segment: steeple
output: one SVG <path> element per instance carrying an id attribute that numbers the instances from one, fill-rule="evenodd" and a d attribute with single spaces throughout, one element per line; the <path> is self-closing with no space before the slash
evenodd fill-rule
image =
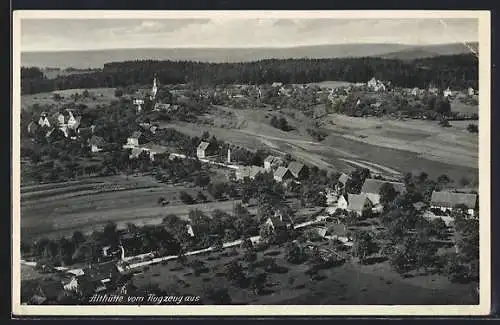
<path id="1" fill-rule="evenodd" d="M 153 81 L 153 85 L 151 93 L 151 99 L 154 99 L 156 96 L 158 90 L 157 83 L 157 79 L 155 74 Z"/>

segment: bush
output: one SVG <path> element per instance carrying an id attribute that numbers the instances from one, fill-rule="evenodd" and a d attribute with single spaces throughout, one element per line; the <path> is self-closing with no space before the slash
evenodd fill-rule
<path id="1" fill-rule="evenodd" d="M 469 124 L 467 128 L 467 130 L 471 133 L 478 133 L 478 125 L 474 124 Z"/>
<path id="2" fill-rule="evenodd" d="M 184 191 L 181 191 L 179 195 L 180 200 L 185 204 L 193 204 L 194 202 L 194 201 L 193 197 Z"/>
<path id="3" fill-rule="evenodd" d="M 451 125 L 448 120 L 444 119 L 442 119 L 439 123 L 440 126 L 445 127 L 451 127 Z"/>

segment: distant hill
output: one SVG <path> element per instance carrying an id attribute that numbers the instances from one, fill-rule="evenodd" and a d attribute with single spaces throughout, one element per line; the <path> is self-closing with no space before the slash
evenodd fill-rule
<path id="1" fill-rule="evenodd" d="M 382 55 L 381 57 L 388 59 L 410 60 L 433 57 L 444 55 L 466 54 L 471 52 L 464 44 L 458 43 L 453 44 L 434 45 L 422 46 L 417 46 L 399 51 L 391 52 Z M 469 46 L 476 51 L 478 50 L 478 43 L 468 43 Z"/>
<path id="2" fill-rule="evenodd" d="M 449 44 L 434 46 L 419 46 L 400 44 L 338 44 L 334 45 L 325 45 L 284 48 L 196 48 L 174 49 L 125 49 L 51 52 L 22 52 L 21 57 L 21 66 L 51 67 L 66 68 L 70 67 L 79 69 L 94 68 L 101 68 L 105 63 L 149 59 L 157 60 L 194 61 L 219 63 L 224 62 L 246 62 L 274 58 L 278 59 L 321 58 L 372 57 L 379 57 L 399 59 L 410 59 L 440 55 L 459 54 L 468 52 L 463 44 Z"/>

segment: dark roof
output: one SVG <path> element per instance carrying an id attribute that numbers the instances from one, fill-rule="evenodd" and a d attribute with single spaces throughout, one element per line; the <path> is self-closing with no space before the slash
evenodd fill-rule
<path id="1" fill-rule="evenodd" d="M 210 143 L 202 141 L 199 145 L 197 149 L 202 150 L 207 150 L 208 146 L 209 148 Z"/>
<path id="2" fill-rule="evenodd" d="M 291 176 L 291 173 L 288 168 L 280 166 L 274 173 L 274 177 L 277 177 L 281 179 L 288 173 L 290 173 Z"/>
<path id="3" fill-rule="evenodd" d="M 476 208 L 477 204 L 477 194 L 462 193 L 458 193 L 445 191 L 438 192 L 434 191 L 431 198 L 431 204 L 437 206 L 443 207 L 452 208 L 460 204 L 464 204 L 467 208 L 472 209 Z"/>
<path id="4" fill-rule="evenodd" d="M 380 190 L 385 183 L 389 183 L 389 184 L 393 185 L 395 191 L 399 193 L 405 193 L 406 191 L 406 187 L 404 183 L 398 182 L 391 182 L 383 180 L 373 179 L 366 179 L 362 187 L 361 192 L 361 193 L 380 194 Z"/>
<path id="5" fill-rule="evenodd" d="M 288 166 L 288 168 L 290 171 L 294 176 L 294 177 L 298 177 L 300 173 L 304 167 L 304 164 L 297 162 L 291 162 Z"/>

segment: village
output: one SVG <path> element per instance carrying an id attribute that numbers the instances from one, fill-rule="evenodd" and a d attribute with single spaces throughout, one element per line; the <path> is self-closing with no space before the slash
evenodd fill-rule
<path id="1" fill-rule="evenodd" d="M 253 149 L 218 142 L 208 137 L 196 138 L 195 149 L 188 152 L 174 149 L 157 141 L 163 131 L 160 122 L 143 116 L 157 113 L 174 115 L 184 109 L 182 100 L 168 102 L 164 97 L 158 98 L 159 80 L 154 76 L 152 88 L 122 96 L 134 105 L 138 122 L 124 143 L 113 149 L 127 153 L 129 160 L 160 166 L 168 161 L 179 164 L 200 163 L 206 170 L 216 170 L 228 182 L 236 185 L 239 208 L 249 215 L 258 206 L 257 218 L 249 222 L 256 231 L 227 237 L 206 233 L 210 239 L 198 240 L 201 228 L 207 230 L 205 216 L 178 220 L 172 224 L 164 223 L 158 227 L 165 228 L 170 239 L 161 253 L 158 249 L 141 250 L 141 230 L 118 229 L 110 223 L 107 235 L 117 239 L 98 248 L 98 252 L 91 252 L 91 262 L 62 266 L 30 258 L 24 259 L 23 264 L 51 275 L 52 279 L 36 286 L 35 293 L 26 298 L 29 303 L 46 304 L 68 296 L 89 297 L 95 294 L 123 292 L 135 275 L 144 273 L 146 268 L 173 260 L 185 263 L 186 257 L 207 254 L 244 247 L 246 254 L 263 245 L 267 247 L 284 243 L 294 243 L 287 254 L 293 255 L 297 247 L 306 247 L 311 259 L 319 253 L 320 264 L 349 260 L 355 257 L 361 260 L 378 253 L 377 235 L 392 227 L 396 221 L 384 222 L 383 217 L 403 210 L 427 220 L 427 227 L 436 227 L 451 235 L 449 243 L 457 255 L 460 251 L 454 226 L 458 214 L 466 220 L 479 220 L 478 195 L 474 190 L 448 187 L 445 176 L 437 182 L 443 185 L 426 193 L 427 176 L 423 173 L 412 177 L 359 168 L 330 174 L 321 187 L 313 186 L 323 175 L 317 167 L 288 155 L 268 154 L 257 164 L 242 161 L 234 152 Z M 316 86 L 288 85 L 277 82 L 267 86 L 237 86 L 217 87 L 213 90 L 201 90 L 191 95 L 215 105 L 244 105 L 249 100 L 261 100 L 263 93 L 276 92 L 276 98 L 313 95 L 312 102 L 325 101 L 328 107 L 336 107 L 349 101 L 350 95 L 365 91 L 371 94 L 387 93 L 415 97 L 431 94 L 446 100 L 459 97 L 465 100 L 478 100 L 475 89 L 457 90 L 430 88 L 426 90 L 415 88 L 409 89 L 391 88 L 390 84 L 373 78 L 367 82 L 328 89 Z M 88 122 L 73 108 L 54 113 L 42 112 L 27 124 L 27 134 L 34 139 L 45 138 L 49 141 L 72 141 L 86 147 L 92 156 L 98 157 L 110 150 L 105 138 L 99 134 L 100 126 Z M 356 97 L 353 107 L 366 106 L 363 100 L 368 100 L 369 116 L 383 110 L 384 102 L 371 99 L 384 97 Z M 305 206 L 314 212 L 305 216 L 289 207 L 292 201 L 304 201 L 304 194 L 310 195 Z M 397 225 L 411 234 L 415 226 Z M 278 195 L 264 192 L 262 186 L 268 186 L 270 192 L 283 191 Z M 172 88 L 171 93 L 184 97 L 183 92 Z M 432 115 L 419 114 L 412 117 L 426 119 Z M 475 119 L 473 115 L 455 116 L 455 118 Z M 241 192 L 246 192 L 247 199 L 241 199 Z M 275 108 L 283 104 L 275 102 Z"/>

